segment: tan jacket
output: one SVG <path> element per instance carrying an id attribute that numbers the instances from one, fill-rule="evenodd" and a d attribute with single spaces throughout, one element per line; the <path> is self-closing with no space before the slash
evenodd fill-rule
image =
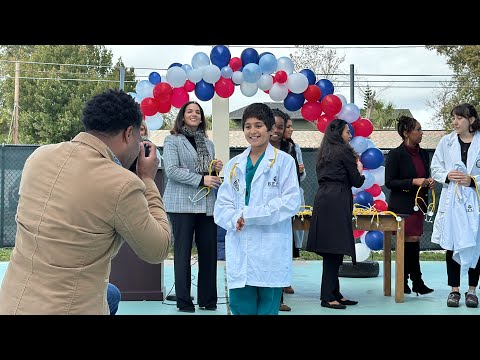
<path id="1" fill-rule="evenodd" d="M 41 146 L 26 161 L 20 185 L 20 197 L 17 212 L 17 224 L 16 243 L 0 291 L 0 314 L 109 314 L 106 298 L 106 289 L 110 272 L 111 262 L 125 239 L 140 258 L 150 263 L 160 263 L 167 257 L 170 243 L 170 227 L 159 192 L 153 180 L 143 181 L 134 174 L 114 162 L 112 152 L 101 140 L 87 133 L 80 133 L 70 142 Z"/>

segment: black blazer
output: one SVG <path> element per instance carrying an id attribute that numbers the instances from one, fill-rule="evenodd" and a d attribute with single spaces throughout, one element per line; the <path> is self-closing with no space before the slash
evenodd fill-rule
<path id="1" fill-rule="evenodd" d="M 399 214 L 410 214 L 414 212 L 413 208 L 415 205 L 415 198 L 418 188 L 412 184 L 412 180 L 418 177 L 416 170 L 410 155 L 403 143 L 388 153 L 385 164 L 385 186 L 391 190 L 388 205 L 389 210 Z M 423 161 L 425 168 L 426 178 L 430 178 L 430 164 L 428 152 L 420 147 L 419 154 Z M 420 193 L 426 204 L 428 204 L 428 191 L 421 191 Z M 417 204 L 426 212 L 425 205 L 420 199 Z"/>

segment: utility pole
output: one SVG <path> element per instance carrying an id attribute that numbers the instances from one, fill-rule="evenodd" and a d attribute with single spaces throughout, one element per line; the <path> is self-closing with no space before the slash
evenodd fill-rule
<path id="1" fill-rule="evenodd" d="M 120 66 L 120 84 L 119 88 L 120 90 L 124 90 L 125 80 L 125 68 L 124 66 Z"/>
<path id="2" fill-rule="evenodd" d="M 18 144 L 18 125 L 19 103 L 19 83 L 20 67 L 20 63 L 16 60 L 15 67 L 15 81 L 14 102 L 14 108 L 12 132 L 12 140 L 13 144 Z"/>
<path id="3" fill-rule="evenodd" d="M 350 103 L 354 103 L 354 64 L 350 64 Z"/>

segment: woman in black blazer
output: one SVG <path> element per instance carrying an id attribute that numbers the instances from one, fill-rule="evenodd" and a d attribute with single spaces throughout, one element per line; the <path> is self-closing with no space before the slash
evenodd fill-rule
<path id="1" fill-rule="evenodd" d="M 421 275 L 419 255 L 420 249 L 419 243 L 421 235 L 423 234 L 424 214 L 427 210 L 428 198 L 428 188 L 433 189 L 434 181 L 430 176 L 430 163 L 428 153 L 419 146 L 423 134 L 420 123 L 412 117 L 402 116 L 397 121 L 397 130 L 403 141 L 399 146 L 388 153 L 385 165 L 385 186 L 391 190 L 388 204 L 389 210 L 399 214 L 406 214 L 410 215 L 405 219 L 405 247 L 404 270 L 405 276 L 404 293 L 408 294 L 412 291 L 423 295 L 435 291 L 426 286 L 423 281 Z M 409 274 L 412 281 L 412 290 L 408 284 Z M 415 201 L 417 192 L 421 186 L 417 201 Z M 418 210 L 413 210 L 416 205 Z"/>

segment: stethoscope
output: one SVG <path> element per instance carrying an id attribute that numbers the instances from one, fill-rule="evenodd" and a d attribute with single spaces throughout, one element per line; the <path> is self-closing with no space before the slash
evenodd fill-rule
<path id="1" fill-rule="evenodd" d="M 238 193 L 240 192 L 240 187 L 238 183 L 238 177 L 235 170 L 238 163 L 235 163 L 230 171 L 229 176 L 230 183 L 231 183 L 235 191 Z M 273 166 L 276 160 L 277 156 L 277 150 L 274 146 L 273 151 L 274 149 L 274 157 L 270 162 L 269 166 L 264 168 L 264 173 L 268 172 Z M 234 176 L 237 178 L 235 181 L 231 181 Z"/>
<path id="2" fill-rule="evenodd" d="M 435 192 L 432 188 L 431 190 L 432 194 L 432 201 L 431 203 L 427 205 L 425 201 L 422 197 L 419 196 L 420 191 L 423 187 L 419 187 L 416 193 L 415 200 L 414 199 L 415 204 L 413 208 L 414 211 L 418 211 L 420 210 L 424 216 L 426 222 L 432 223 L 433 221 L 434 212 L 436 207 L 436 199 Z M 426 212 L 423 211 L 419 205 L 418 200 L 421 200 L 426 207 Z"/>
<path id="3" fill-rule="evenodd" d="M 476 192 L 479 200 L 480 200 L 480 193 L 478 187 L 478 185 L 474 177 L 474 176 L 469 175 L 469 176 L 472 180 L 474 183 Z M 455 193 L 459 201 L 462 201 L 463 197 L 462 196 L 458 191 L 458 182 L 456 182 L 455 187 Z"/>
<path id="4" fill-rule="evenodd" d="M 203 186 L 193 197 L 189 196 L 189 200 L 194 204 L 192 205 L 196 205 L 196 203 L 206 197 L 210 192 L 210 188 L 206 186 Z M 216 160 L 212 160 L 209 165 L 209 174 L 211 174 L 213 169 L 213 164 L 215 164 Z M 219 174 L 217 170 L 215 170 L 215 171 L 217 178 Z M 220 182 L 222 182 L 221 178 L 220 177 Z"/>

